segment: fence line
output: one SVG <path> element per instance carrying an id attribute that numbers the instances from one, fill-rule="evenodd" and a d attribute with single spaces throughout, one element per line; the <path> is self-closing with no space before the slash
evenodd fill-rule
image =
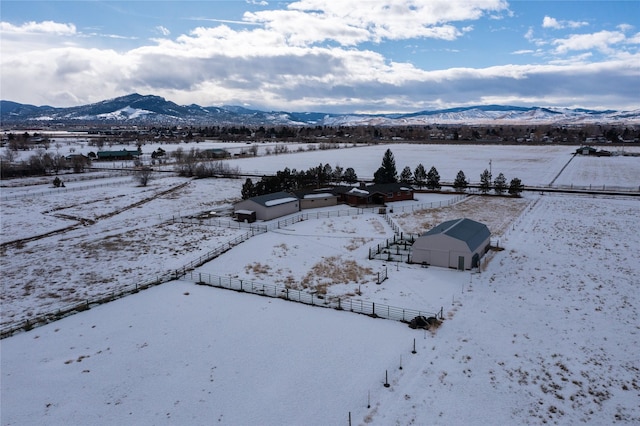
<path id="1" fill-rule="evenodd" d="M 232 248 L 256 235 L 266 232 L 266 230 L 254 229 L 250 229 L 252 230 L 223 244 L 192 261 L 186 264 L 182 267 L 174 270 L 173 272 L 176 279 L 190 271 L 219 256 Z"/>
<path id="2" fill-rule="evenodd" d="M 22 330 L 27 331 L 35 327 L 47 324 L 73 314 L 87 310 L 94 306 L 109 302 L 154 286 L 170 281 L 174 280 L 229 250 L 234 246 L 239 244 L 258 234 L 266 232 L 266 230 L 254 229 L 223 244 L 192 261 L 177 269 L 166 272 L 157 276 L 153 279 L 141 283 L 137 283 L 119 288 L 110 292 L 104 293 L 93 298 L 80 301 L 67 305 L 42 313 L 31 319 L 28 319 L 0 328 L 0 339 L 10 336 L 16 332 Z"/>
<path id="3" fill-rule="evenodd" d="M 321 307 L 348 311 L 373 317 L 404 322 L 409 322 L 417 316 L 434 317 L 443 319 L 443 308 L 436 312 L 432 312 L 391 306 L 359 299 L 342 299 L 338 297 L 328 297 L 324 295 L 290 288 L 273 284 L 259 283 L 251 281 L 191 271 L 186 274 L 182 279 L 188 279 L 196 284 L 248 293 L 291 301 Z"/>
<path id="4" fill-rule="evenodd" d="M 600 191 L 623 192 L 640 192 L 640 186 L 636 187 L 632 187 L 611 185 L 604 185 L 606 184 L 599 185 L 591 184 L 587 185 L 561 184 L 550 184 L 545 187 L 548 188 L 562 190 L 572 190 L 595 191 Z"/>
<path id="5" fill-rule="evenodd" d="M 172 280 L 176 277 L 170 273 L 166 273 L 157 276 L 155 279 L 122 287 L 115 291 L 104 293 L 93 298 L 80 301 L 73 303 L 39 314 L 35 318 L 29 319 L 3 327 L 0 331 L 0 339 L 8 337 L 21 330 L 26 331 L 30 330 L 35 327 L 50 323 L 79 312 L 87 310 L 94 306 L 100 305 L 149 288 Z"/>
<path id="6" fill-rule="evenodd" d="M 414 204 L 406 206 L 393 206 L 389 208 L 389 213 L 398 212 L 403 212 L 407 211 L 412 212 L 418 210 L 422 210 L 429 209 L 438 208 L 451 205 L 456 203 L 462 200 L 468 196 L 468 194 L 459 194 L 452 198 L 445 200 L 432 202 L 430 203 Z"/>
<path id="7" fill-rule="evenodd" d="M 225 243 L 177 269 L 158 275 L 155 279 L 118 288 L 119 289 L 95 297 L 60 307 L 40 314 L 34 318 L 22 321 L 0 328 L 0 339 L 7 337 L 20 330 L 28 330 L 88 309 L 92 306 L 102 304 L 178 278 L 185 275 L 205 263 L 219 256 L 233 247 L 247 240 L 253 236 L 275 229 L 279 229 L 304 220 L 345 216 L 369 213 L 379 213 L 379 207 L 371 208 L 353 208 L 341 210 L 320 211 L 303 213 L 272 223 L 264 225 L 248 224 L 232 221 L 223 221 L 216 219 L 200 219 L 184 217 L 173 218 L 173 220 L 188 223 L 201 223 L 206 222 L 211 225 L 244 228 L 250 231 Z M 336 309 L 347 309 L 341 303 L 349 303 L 349 310 L 371 316 L 404 321 L 407 316 L 411 316 L 409 320 L 418 315 L 431 316 L 437 316 L 432 313 L 393 307 L 379 304 L 377 309 L 375 303 L 358 301 L 360 309 L 355 308 L 351 300 L 342 301 L 338 299 L 330 302 L 317 294 L 314 301 L 314 294 L 301 292 L 297 296 L 299 302 L 320 306 L 316 302 L 321 299 L 324 307 L 332 307 Z M 387 269 L 378 274 L 377 283 L 379 284 L 388 278 Z M 432 208 L 443 203 L 435 203 L 423 204 L 424 208 Z M 91 187 L 109 186 L 114 184 L 99 184 Z M 269 288 L 262 284 L 263 293 Z M 384 309 L 388 310 L 386 316 L 382 315 Z M 287 293 L 295 290 L 285 288 Z M 459 200 L 466 195 L 455 197 Z M 456 201 L 448 200 L 449 205 Z M 396 241 L 397 237 L 395 234 L 392 240 Z M 85 189 L 90 187 L 84 187 L 76 189 Z M 337 307 L 332 305 L 337 303 Z"/>
<path id="8" fill-rule="evenodd" d="M 222 227 L 233 229 L 247 229 L 257 233 L 263 233 L 268 231 L 268 227 L 266 225 L 251 223 L 240 222 L 232 220 L 228 220 L 208 218 L 202 219 L 192 217 L 174 216 L 170 219 L 174 222 L 199 225 Z"/>
<path id="9" fill-rule="evenodd" d="M 373 247 L 370 247 L 368 256 L 369 260 L 376 259 L 387 261 L 410 261 L 410 248 L 420 235 L 418 234 L 405 233 L 401 231 L 398 233 Z"/>
<path id="10" fill-rule="evenodd" d="M 46 191 L 30 192 L 10 194 L 7 195 L 3 194 L 1 199 L 4 201 L 14 200 L 31 197 L 35 197 L 51 195 L 58 195 L 62 193 L 81 191 L 86 190 L 98 188 L 107 187 L 122 186 L 122 182 L 110 182 L 106 183 L 73 187 L 68 187 L 68 186 L 56 188 L 52 188 Z M 113 177 L 127 177 L 120 174 Z"/>

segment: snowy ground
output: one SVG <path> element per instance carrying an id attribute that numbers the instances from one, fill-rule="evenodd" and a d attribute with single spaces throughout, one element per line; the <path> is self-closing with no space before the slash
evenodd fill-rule
<path id="1" fill-rule="evenodd" d="M 367 248 L 393 234 L 379 214 L 363 214 L 310 220 L 255 237 L 201 267 L 198 271 L 271 283 L 306 283 L 309 288 L 326 287 L 327 293 L 415 309 L 444 308 L 446 321 L 435 333 L 411 330 L 401 323 L 200 286 L 184 281 L 172 282 L 2 340 L 1 424 L 22 424 L 347 424 L 350 412 L 353 424 L 552 424 L 640 422 L 640 381 L 638 301 L 640 230 L 637 225 L 640 199 L 546 194 L 515 199 L 475 196 L 443 209 L 416 210 L 394 206 L 393 220 L 407 232 L 420 232 L 441 221 L 462 215 L 486 222 L 505 251 L 495 252 L 481 274 L 368 260 Z M 144 189 L 129 183 L 114 187 L 81 190 L 58 196 L 21 197 L 2 204 L 2 242 L 39 237 L 21 244 L 6 244 L 2 253 L 2 323 L 9 323 L 77 297 L 87 297 L 192 260 L 242 231 L 217 227 L 172 223 L 172 217 L 227 207 L 238 194 L 242 181 L 161 179 Z M 612 163 L 626 157 L 599 158 L 608 162 L 577 162 L 575 158 L 560 176 L 579 184 L 636 185 L 640 161 Z M 504 170 L 519 170 L 548 184 L 565 164 L 546 152 L 552 147 L 540 147 L 544 161 L 531 163 L 535 153 L 499 153 L 478 147 L 483 156 L 506 162 Z M 273 168 L 287 160 L 302 170 L 325 161 L 302 154 L 262 158 L 261 167 Z M 376 169 L 387 146 L 343 150 L 342 159 L 355 165 L 367 161 L 366 150 L 376 148 Z M 436 158 L 446 170 L 470 169 L 472 160 L 446 159 L 445 148 Z M 385 266 L 390 279 L 376 286 L 372 274 Z M 391 147 L 399 165 L 411 146 Z M 442 199 L 442 195 L 420 195 L 416 204 Z M 80 223 L 78 227 L 56 234 L 45 234 Z M 346 270 L 357 271 L 355 275 L 337 275 Z M 390 387 L 383 387 L 387 370 Z"/>

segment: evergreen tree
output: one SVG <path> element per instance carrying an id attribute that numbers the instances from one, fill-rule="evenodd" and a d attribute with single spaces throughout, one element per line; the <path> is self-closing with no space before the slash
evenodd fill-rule
<path id="1" fill-rule="evenodd" d="M 423 165 L 419 163 L 414 172 L 414 182 L 416 186 L 420 189 L 426 185 L 426 175 L 427 177 L 426 171 Z"/>
<path id="2" fill-rule="evenodd" d="M 486 168 L 483 173 L 480 176 L 480 189 L 483 194 L 485 194 L 490 191 L 491 185 L 491 174 Z"/>
<path id="3" fill-rule="evenodd" d="M 323 168 L 322 173 L 322 177 L 320 183 L 323 184 L 329 182 L 333 180 L 333 170 L 332 166 L 328 163 L 326 163 Z"/>
<path id="4" fill-rule="evenodd" d="M 494 191 L 498 194 L 503 194 L 507 188 L 507 182 L 505 177 L 502 172 L 497 177 L 494 181 Z"/>
<path id="5" fill-rule="evenodd" d="M 341 166 L 337 165 L 334 168 L 333 172 L 332 181 L 336 182 L 337 183 L 341 182 L 343 178 L 344 169 Z"/>
<path id="6" fill-rule="evenodd" d="M 382 164 L 380 168 L 376 172 L 374 175 L 374 183 L 395 183 L 398 181 L 397 176 L 397 172 L 394 157 L 390 149 L 387 149 L 383 157 Z"/>
<path id="7" fill-rule="evenodd" d="M 256 189 L 251 179 L 249 178 L 248 177 L 242 187 L 241 192 L 242 199 L 245 200 L 252 197 L 256 195 Z"/>
<path id="8" fill-rule="evenodd" d="M 412 184 L 413 180 L 413 175 L 411 170 L 409 166 L 406 166 L 401 173 L 400 178 L 400 182 L 406 184 Z"/>
<path id="9" fill-rule="evenodd" d="M 440 176 L 437 170 L 433 165 L 432 167 L 427 174 L 426 181 L 426 185 L 428 189 L 434 190 L 438 190 L 441 188 L 440 181 Z"/>
<path id="10" fill-rule="evenodd" d="M 464 173 L 461 169 L 457 174 L 453 186 L 455 190 L 460 192 L 464 192 L 468 186 L 468 182 Z"/>
<path id="11" fill-rule="evenodd" d="M 389 183 L 386 179 L 386 173 L 384 168 L 380 167 L 374 174 L 373 179 L 374 177 L 374 183 L 378 184 Z"/>
<path id="12" fill-rule="evenodd" d="M 524 187 L 524 186 L 519 178 L 513 178 L 510 182 L 508 193 L 516 197 L 519 196 L 522 191 Z"/>
<path id="13" fill-rule="evenodd" d="M 351 184 L 357 182 L 358 178 L 353 168 L 349 167 L 344 171 L 343 178 L 344 181 Z"/>

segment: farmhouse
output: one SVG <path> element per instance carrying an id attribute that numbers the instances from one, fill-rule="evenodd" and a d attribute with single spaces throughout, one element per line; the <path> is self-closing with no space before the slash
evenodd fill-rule
<path id="1" fill-rule="evenodd" d="M 251 215 L 251 212 L 255 212 L 255 219 L 260 220 L 269 220 L 300 211 L 299 200 L 295 195 L 287 192 L 277 192 L 269 194 L 253 197 L 234 204 L 234 215 L 237 219 L 241 215 Z"/>
<path id="2" fill-rule="evenodd" d="M 466 218 L 462 218 L 443 222 L 416 239 L 412 247 L 411 262 L 442 267 L 455 268 L 461 270 L 470 269 L 478 266 L 480 258 L 488 251 L 490 242 L 490 232 L 486 225 Z"/>
<path id="3" fill-rule="evenodd" d="M 389 202 L 409 200 L 413 200 L 414 196 L 414 189 L 409 185 L 397 183 L 377 184 L 368 185 L 361 183 L 359 187 L 344 186 L 336 187 L 334 192 L 340 196 L 340 201 L 352 206 L 369 205 L 382 205 Z"/>

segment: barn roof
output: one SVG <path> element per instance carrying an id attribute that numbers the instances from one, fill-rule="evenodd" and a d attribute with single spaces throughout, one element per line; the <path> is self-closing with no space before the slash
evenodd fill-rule
<path id="1" fill-rule="evenodd" d="M 445 234 L 455 239 L 460 240 L 466 243 L 471 251 L 475 251 L 490 235 L 490 232 L 487 226 L 481 223 L 465 218 L 461 218 L 448 221 L 441 223 L 424 234 L 425 236 L 439 234 Z"/>
<path id="2" fill-rule="evenodd" d="M 282 192 L 277 192 L 254 197 L 250 198 L 250 200 L 256 203 L 264 206 L 269 207 L 281 204 L 290 203 L 288 202 L 298 201 L 298 198 L 291 194 L 287 192 L 281 191 Z"/>

